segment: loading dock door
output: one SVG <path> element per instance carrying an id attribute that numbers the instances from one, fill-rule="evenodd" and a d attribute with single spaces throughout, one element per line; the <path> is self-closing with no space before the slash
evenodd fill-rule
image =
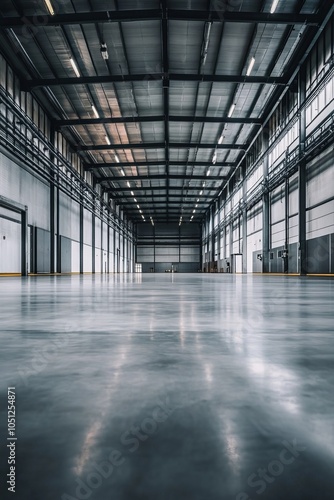
<path id="1" fill-rule="evenodd" d="M 11 232 L 10 244 L 13 245 L 14 256 L 15 254 L 15 246 L 17 249 L 17 254 L 16 259 L 13 255 L 10 259 L 14 258 L 12 264 L 22 276 L 26 276 L 28 274 L 27 263 L 27 236 L 28 234 L 27 229 L 28 211 L 27 207 L 1 196 L 0 197 L 0 207 L 2 207 L 8 212 L 12 212 L 13 216 L 12 220 L 7 219 L 5 223 L 10 222 L 12 224 L 6 228 Z M 5 258 L 6 252 L 10 251 L 10 249 L 1 248 L 1 253 L 0 258 Z M 20 253 L 20 267 L 18 264 L 15 260 L 17 260 Z M 19 239 L 18 235 L 19 233 L 19 226 L 21 236 L 20 243 L 18 243 Z M 5 234 L 0 235 L 4 243 L 7 240 L 2 238 Z M 17 216 L 17 215 L 19 214 L 20 223 Z M 15 227 L 11 225 L 15 224 Z M 7 272 L 13 272 L 12 270 Z"/>

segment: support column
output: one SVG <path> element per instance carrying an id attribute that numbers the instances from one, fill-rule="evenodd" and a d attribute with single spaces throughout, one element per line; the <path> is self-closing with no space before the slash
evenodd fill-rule
<path id="1" fill-rule="evenodd" d="M 290 178 L 286 177 L 285 182 L 285 241 L 283 258 L 284 260 L 284 273 L 288 273 L 289 271 L 289 257 L 288 253 L 289 245 L 289 179 Z"/>
<path id="2" fill-rule="evenodd" d="M 95 199 L 93 196 L 93 203 L 92 222 L 92 273 L 95 274 L 95 241 L 96 237 L 95 220 Z"/>
<path id="3" fill-rule="evenodd" d="M 104 272 L 104 257 L 103 238 L 103 231 L 104 229 L 103 224 L 104 226 L 103 217 L 103 207 L 101 203 L 100 205 L 100 218 L 101 222 L 100 227 L 101 225 L 100 242 L 100 246 L 101 250 L 100 254 L 100 258 L 101 274 L 105 273 Z M 102 196 L 103 198 L 103 193 Z"/>
<path id="4" fill-rule="evenodd" d="M 211 208 L 211 255 L 210 259 L 212 264 L 212 266 L 214 266 L 215 256 L 215 227 L 214 222 L 215 208 L 215 204 L 214 202 Z"/>
<path id="5" fill-rule="evenodd" d="M 112 272 L 116 273 L 117 271 L 117 255 L 116 238 L 116 225 L 113 229 L 113 251 L 114 271 Z"/>
<path id="6" fill-rule="evenodd" d="M 50 272 L 52 275 L 55 271 L 55 184 L 54 182 L 55 178 L 55 174 L 53 169 L 50 172 L 50 231 Z M 53 147 L 55 144 L 55 131 L 52 125 L 50 132 L 50 141 Z M 50 160 L 54 165 L 54 155 L 50 151 Z"/>
<path id="7" fill-rule="evenodd" d="M 232 270 L 232 263 L 233 243 L 233 221 L 232 217 L 230 217 L 229 230 L 229 254 L 228 258 L 229 266 L 229 271 L 231 274 Z M 232 196 L 234 186 L 232 180 L 234 179 L 230 179 L 229 184 L 228 196 L 230 199 L 230 214 L 234 213 L 233 212 L 232 200 Z"/>
<path id="8" fill-rule="evenodd" d="M 263 142 L 262 143 L 263 150 L 265 153 L 264 155 L 263 166 L 264 192 L 262 200 L 263 206 L 263 220 L 262 243 L 262 273 L 269 273 L 269 259 L 270 237 L 270 200 L 269 191 L 267 187 L 267 179 L 269 168 L 269 158 L 267 152 L 269 144 L 269 129 L 266 125 L 263 130 L 262 135 Z"/>
<path id="9" fill-rule="evenodd" d="M 220 213 L 221 205 L 221 196 L 219 196 L 218 201 L 217 212 L 218 210 L 218 224 L 217 243 L 217 270 L 219 273 L 220 269 L 220 256 L 221 240 L 220 223 L 220 219 L 221 211 Z"/>
<path id="10" fill-rule="evenodd" d="M 26 207 L 25 206 L 25 210 L 22 210 L 21 215 L 21 274 L 22 276 L 26 276 L 28 275 L 27 260 L 27 248 L 28 226 L 28 208 Z"/>
<path id="11" fill-rule="evenodd" d="M 109 275 L 110 271 L 110 225 L 108 221 L 107 226 L 107 272 Z"/>
<path id="12" fill-rule="evenodd" d="M 56 269 L 57 273 L 61 273 L 61 246 L 60 225 L 60 199 L 59 178 L 59 174 L 57 174 L 57 178 L 56 199 L 56 240 L 57 244 L 56 265 Z"/>
<path id="13" fill-rule="evenodd" d="M 79 267 L 80 274 L 83 274 L 84 270 L 84 214 L 83 201 L 83 197 L 81 194 L 80 199 L 80 206 L 79 211 L 80 209 L 79 218 L 79 246 L 80 244 L 79 253 L 80 254 L 79 258 L 80 264 L 79 262 L 80 269 Z"/>
<path id="14" fill-rule="evenodd" d="M 300 275 L 307 275 L 307 256 L 306 233 L 306 163 L 305 150 L 306 128 L 306 108 L 304 105 L 306 98 L 306 76 L 305 65 L 300 68 L 298 84 L 299 89 L 299 165 L 298 169 L 299 191 L 299 256 L 298 254 L 299 264 L 298 268 Z"/>
<path id="15" fill-rule="evenodd" d="M 242 177 L 243 175 L 242 194 L 243 201 L 242 210 L 242 226 L 243 224 L 242 231 L 242 272 L 247 274 L 247 183 L 246 172 L 247 174 L 246 160 L 242 166 Z"/>

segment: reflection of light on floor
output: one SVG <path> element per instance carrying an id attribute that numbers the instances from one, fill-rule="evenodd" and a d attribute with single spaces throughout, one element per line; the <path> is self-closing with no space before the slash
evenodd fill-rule
<path id="1" fill-rule="evenodd" d="M 296 415 L 299 414 L 299 406 L 297 402 L 292 398 L 288 398 L 290 399 L 285 399 L 282 401 L 281 402 L 285 408 L 287 410 L 291 413 Z"/>
<path id="2" fill-rule="evenodd" d="M 77 465 L 75 468 L 76 475 L 81 475 L 85 465 L 89 461 L 90 451 L 102 426 L 102 421 L 105 415 L 105 412 L 103 412 L 100 417 L 100 419 L 93 424 L 87 433 Z"/>
<path id="3" fill-rule="evenodd" d="M 300 406 L 298 402 L 298 394 L 300 386 L 299 380 L 295 373 L 281 366 L 266 363 L 262 357 L 256 357 L 250 359 L 247 364 L 249 372 L 253 375 L 256 382 L 268 387 L 273 395 L 276 396 L 276 401 L 286 409 L 290 414 L 299 414 L 300 410 Z"/>
<path id="4" fill-rule="evenodd" d="M 240 459 L 238 451 L 238 444 L 235 432 L 234 433 L 232 425 L 230 421 L 226 419 L 224 422 L 224 439 L 226 443 L 227 456 L 232 467 L 235 473 L 238 473 L 240 466 Z"/>
<path id="5" fill-rule="evenodd" d="M 102 411 L 97 419 L 88 430 L 82 446 L 81 452 L 77 460 L 77 464 L 75 468 L 75 473 L 79 476 L 81 475 L 87 462 L 89 461 L 92 447 L 93 447 L 100 432 L 102 428 L 103 422 L 107 414 L 107 410 Z M 113 391 L 117 388 L 117 383 L 120 373 L 120 368 L 123 366 L 121 361 L 117 363 L 110 386 L 106 394 L 106 398 L 110 401 Z M 123 348 L 120 354 L 120 359 L 122 360 L 126 359 L 127 350 Z"/>
<path id="6" fill-rule="evenodd" d="M 206 364 L 204 365 L 205 377 L 206 379 L 209 384 L 211 384 L 213 379 L 212 376 L 212 365 Z"/>

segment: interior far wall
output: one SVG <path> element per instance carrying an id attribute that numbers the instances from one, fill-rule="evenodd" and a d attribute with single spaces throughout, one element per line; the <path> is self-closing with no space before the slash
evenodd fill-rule
<path id="1" fill-rule="evenodd" d="M 198 272 L 200 268 L 200 227 L 195 224 L 169 224 L 142 224 L 138 225 L 137 234 L 137 255 L 136 262 L 142 264 L 142 272 L 181 272 L 185 273 L 192 272 Z"/>

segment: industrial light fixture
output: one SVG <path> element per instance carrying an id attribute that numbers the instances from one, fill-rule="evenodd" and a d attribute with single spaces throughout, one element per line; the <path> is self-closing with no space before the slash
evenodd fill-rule
<path id="1" fill-rule="evenodd" d="M 209 176 L 210 174 L 210 168 L 209 168 L 206 175 Z"/>
<path id="2" fill-rule="evenodd" d="M 205 187 L 206 183 L 204 182 L 203 181 L 202 187 Z"/>
<path id="3" fill-rule="evenodd" d="M 49 14 L 53 16 L 55 13 L 55 12 L 50 0 L 44 0 L 46 6 L 49 13 Z"/>
<path id="4" fill-rule="evenodd" d="M 142 215 L 142 210 L 140 209 L 139 210 L 139 211 Z"/>
<path id="5" fill-rule="evenodd" d="M 235 109 L 236 105 L 237 104 L 233 103 L 230 108 L 228 114 L 229 119 L 232 115 Z"/>
<path id="6" fill-rule="evenodd" d="M 94 104 L 91 105 L 91 106 L 94 114 L 96 118 L 100 118 L 100 117 Z"/>
<path id="7" fill-rule="evenodd" d="M 82 77 L 81 76 L 81 75 L 78 68 L 76 63 L 74 59 L 73 58 L 72 56 L 70 59 L 70 62 L 75 73 L 78 78 Z"/>
<path id="8" fill-rule="evenodd" d="M 127 186 L 130 187 L 131 187 L 130 183 L 131 182 L 127 181 Z"/>
<path id="9" fill-rule="evenodd" d="M 140 207 L 137 203 L 137 208 L 140 209 Z"/>
<path id="10" fill-rule="evenodd" d="M 121 169 L 121 172 L 124 177 L 125 175 L 125 173 L 123 169 Z"/>
<path id="11" fill-rule="evenodd" d="M 194 209 L 193 212 L 194 213 L 197 211 Z"/>
<path id="12" fill-rule="evenodd" d="M 200 196 L 203 194 L 203 190 L 201 190 L 199 194 L 200 194 Z"/>
<path id="13" fill-rule="evenodd" d="M 131 190 L 131 195 L 134 196 L 134 192 L 132 191 Z"/>
<path id="14" fill-rule="evenodd" d="M 115 154 L 115 160 L 117 163 L 121 163 L 120 162 L 119 158 L 117 154 Z"/>
<path id="15" fill-rule="evenodd" d="M 217 159 L 217 151 L 215 151 L 212 159 L 212 162 L 215 166 Z"/>
<path id="16" fill-rule="evenodd" d="M 248 70 L 247 68 L 246 76 L 250 76 L 251 73 L 254 65 L 255 63 L 255 59 L 256 58 L 252 57 L 249 63 Z"/>
<path id="17" fill-rule="evenodd" d="M 277 7 L 279 0 L 273 0 L 272 6 L 271 7 L 270 12 L 272 15 L 275 11 Z"/>
<path id="18" fill-rule="evenodd" d="M 191 222 L 193 218 L 193 214 L 190 219 L 190 223 Z"/>
<path id="19" fill-rule="evenodd" d="M 204 43 L 201 56 L 202 62 L 201 60 L 201 65 L 204 66 L 207 58 L 209 42 L 211 29 L 212 27 L 212 22 L 208 22 L 207 24 L 206 22 L 205 28 Z"/>
<path id="20" fill-rule="evenodd" d="M 105 139 L 107 144 L 110 145 L 111 145 L 111 143 L 109 138 L 106 134 L 105 136 Z"/>
<path id="21" fill-rule="evenodd" d="M 198 198 L 197 201 L 197 203 L 201 200 Z"/>
<path id="22" fill-rule="evenodd" d="M 108 60 L 109 58 L 109 56 L 107 48 L 107 44 L 105 43 L 101 43 L 101 45 L 100 49 L 101 55 L 104 60 Z"/>
<path id="23" fill-rule="evenodd" d="M 218 144 L 221 145 L 222 144 L 224 139 L 224 135 L 222 133 L 219 139 Z"/>
<path id="24" fill-rule="evenodd" d="M 198 204 L 196 204 L 195 207 L 196 209 L 198 206 Z"/>
<path id="25" fill-rule="evenodd" d="M 145 218 L 142 214 L 143 221 L 145 222 Z"/>
<path id="26" fill-rule="evenodd" d="M 137 203 L 137 199 L 135 198 L 134 197 L 134 202 Z"/>

